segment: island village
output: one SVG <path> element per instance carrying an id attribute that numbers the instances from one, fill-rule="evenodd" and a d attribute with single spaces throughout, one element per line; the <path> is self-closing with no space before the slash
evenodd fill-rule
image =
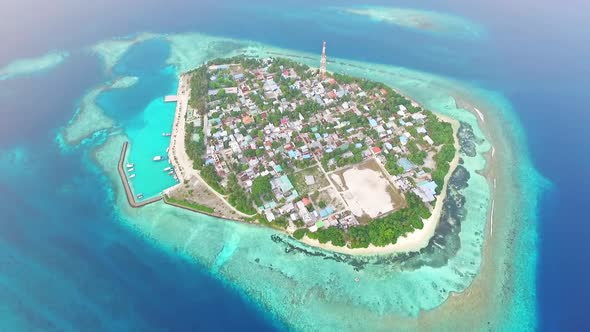
<path id="1" fill-rule="evenodd" d="M 217 59 L 181 76 L 178 92 L 178 102 L 169 155 L 170 163 L 179 179 L 179 185 L 165 191 L 165 201 L 170 204 L 223 218 L 259 223 L 283 230 L 300 240 L 304 236 L 337 246 L 356 248 L 371 245 L 382 246 L 397 242 L 397 238 L 423 227 L 423 220 L 429 218 L 456 153 L 452 126 L 383 84 L 349 76 L 327 72 L 326 47 L 324 42 L 319 70 L 282 58 L 255 59 L 243 56 L 227 59 Z"/>

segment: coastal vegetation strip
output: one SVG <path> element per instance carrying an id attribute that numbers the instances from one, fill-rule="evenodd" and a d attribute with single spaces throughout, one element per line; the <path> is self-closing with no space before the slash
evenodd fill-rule
<path id="1" fill-rule="evenodd" d="M 165 195 L 164 197 L 164 201 L 165 203 L 177 206 L 181 206 L 194 211 L 207 213 L 212 215 L 215 211 L 215 209 L 208 206 L 186 200 L 178 199 Z"/>

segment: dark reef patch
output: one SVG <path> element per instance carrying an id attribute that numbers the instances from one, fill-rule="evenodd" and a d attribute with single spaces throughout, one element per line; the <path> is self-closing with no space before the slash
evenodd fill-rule
<path id="1" fill-rule="evenodd" d="M 467 156 L 471 157 L 475 157 L 477 153 L 476 146 L 482 144 L 485 140 L 476 138 L 473 132 L 473 128 L 468 123 L 464 122 L 460 122 L 460 126 L 457 134 L 459 141 L 460 149 L 460 153 Z"/>

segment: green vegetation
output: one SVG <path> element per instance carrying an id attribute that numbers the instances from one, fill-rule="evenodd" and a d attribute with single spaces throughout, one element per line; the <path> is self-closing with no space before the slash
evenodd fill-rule
<path id="1" fill-rule="evenodd" d="M 233 131 L 253 138 L 241 147 L 243 156 L 233 159 L 224 156 L 230 174 L 219 176 L 214 165 L 205 165 L 206 148 L 203 129 L 187 122 L 185 140 L 187 153 L 205 181 L 216 191 L 226 196 L 228 203 L 245 214 L 253 215 L 265 225 L 279 229 L 286 229 L 290 221 L 284 214 L 269 222 L 264 215 L 258 214 L 256 208 L 273 199 L 271 181 L 272 175 L 252 177 L 252 175 L 271 170 L 270 166 L 249 166 L 248 159 L 266 157 L 264 125 L 271 123 L 278 127 L 284 119 L 295 121 L 302 119 L 311 121 L 304 124 L 302 132 L 310 135 L 294 135 L 290 140 L 282 137 L 269 139 L 274 154 L 265 159 L 281 165 L 302 198 L 314 191 L 312 196 L 315 206 L 307 206 L 310 212 L 317 208 L 326 208 L 329 204 L 319 198 L 318 189 L 327 185 L 328 181 L 319 167 L 310 168 L 315 162 L 316 158 L 302 159 L 290 158 L 285 152 L 294 146 L 300 153 L 308 138 L 321 144 L 310 147 L 324 150 L 320 163 L 326 171 L 362 162 L 369 148 L 377 146 L 384 150 L 384 142 L 399 144 L 399 136 L 408 132 L 409 140 L 405 148 L 385 151 L 378 158 L 385 158 L 385 168 L 392 175 L 401 175 L 404 169 L 398 165 L 398 158 L 406 158 L 416 165 L 424 165 L 428 153 L 435 153 L 433 158 L 436 166 L 433 170 L 422 168 L 425 172 L 430 173 L 439 193 L 455 154 L 453 129 L 450 124 L 439 120 L 433 113 L 413 105 L 412 101 L 382 83 L 340 74 L 328 74 L 336 80 L 323 83 L 327 93 L 334 91 L 338 93 L 337 101 L 342 108 L 336 112 L 333 107 L 302 97 L 302 91 L 295 87 L 296 80 L 291 77 L 289 68 L 293 68 L 301 81 L 315 80 L 316 71 L 310 70 L 308 66 L 286 59 L 274 58 L 265 74 L 263 60 L 240 56 L 228 59 L 216 59 L 192 71 L 190 106 L 204 114 L 208 108 L 213 111 L 209 116 L 212 134 Z M 346 230 L 333 226 L 312 232 L 306 230 L 302 219 L 294 222 L 299 228 L 292 235 L 299 240 L 305 235 L 322 243 L 359 248 L 371 245 L 385 246 L 396 242 L 399 237 L 423 227 L 422 219 L 430 217 L 430 209 L 417 195 L 408 191 L 405 195 L 407 206 L 385 216 L 372 220 L 367 224 L 351 227 Z M 238 80 L 245 83 L 250 92 L 247 98 L 257 106 L 238 104 L 238 96 L 223 89 L 238 86 Z M 275 93 L 261 91 L 260 69 L 266 78 L 270 73 L 282 93 L 275 98 Z M 255 171 L 244 173 L 253 180 L 250 193 L 239 183 L 237 173 L 248 171 L 250 167 Z M 242 67 L 219 68 L 211 73 L 206 70 L 210 64 L 237 64 Z M 194 209 L 206 212 L 214 209 L 189 202 L 178 201 Z M 425 120 L 399 112 L 401 104 L 409 114 L 423 112 L 426 116 Z M 425 135 L 418 132 L 422 125 L 435 144 L 431 146 L 424 141 Z M 417 181 L 412 171 L 402 176 L 412 185 Z M 317 184 L 308 186 L 305 182 L 305 175 L 314 175 Z M 229 141 L 216 138 L 215 144 L 230 149 Z M 395 127 L 401 120 L 411 122 L 412 126 Z M 280 106 L 282 98 L 297 106 Z M 251 116 L 254 121 L 240 121 L 243 115 Z M 378 125 L 369 126 L 369 118 L 378 121 Z M 208 95 L 209 89 L 218 89 L 216 94 Z M 341 84 L 358 84 L 344 89 Z M 331 114 L 337 119 L 338 126 L 334 125 Z M 244 73 L 244 80 L 234 75 Z M 365 94 L 355 94 L 359 87 Z M 284 199 L 277 200 L 278 204 L 286 204 Z M 354 102 L 347 106 L 343 102 Z"/>
<path id="2" fill-rule="evenodd" d="M 454 142 L 452 125 L 450 123 L 441 121 L 431 112 L 427 112 L 427 120 L 425 124 L 425 127 L 429 133 L 429 135 L 433 141 L 436 145 L 447 144 L 453 144 Z"/>
<path id="3" fill-rule="evenodd" d="M 355 164 L 363 161 L 363 152 L 367 148 L 362 146 L 359 148 L 352 144 L 346 144 L 335 150 L 331 152 L 325 152 L 321 160 L 322 166 L 325 170 L 331 170 L 349 165 Z M 329 165 L 329 161 L 334 158 L 334 164 Z"/>
<path id="4" fill-rule="evenodd" d="M 433 180 L 437 185 L 437 193 L 440 193 L 444 184 L 444 178 L 450 169 L 450 163 L 453 159 L 455 155 L 456 151 L 455 147 L 451 144 L 446 144 L 441 147 L 439 152 L 435 155 L 434 160 L 436 164 L 436 169 L 432 172 L 432 176 Z"/>
<path id="5" fill-rule="evenodd" d="M 252 197 L 254 201 L 257 206 L 261 206 L 263 203 L 261 197 L 264 198 L 268 196 L 272 192 L 272 188 L 270 180 L 272 176 L 268 175 L 266 176 L 260 176 L 254 179 L 251 190 Z"/>
<path id="6" fill-rule="evenodd" d="M 423 204 L 419 197 L 412 193 L 406 193 L 406 199 L 408 206 L 393 213 L 383 217 L 372 220 L 369 224 L 360 226 L 353 227 L 348 230 L 348 237 L 351 248 L 365 248 L 372 244 L 376 246 L 385 246 L 389 244 L 395 244 L 398 238 L 417 229 L 423 229 L 423 224 L 422 219 L 430 217 L 430 212 L 427 207 Z"/>
<path id="7" fill-rule="evenodd" d="M 293 237 L 298 240 L 302 239 L 304 235 L 305 235 L 307 230 L 305 228 L 301 228 L 294 231 L 296 232 L 293 233 Z"/>
<path id="8" fill-rule="evenodd" d="M 257 213 L 256 209 L 253 207 L 253 203 L 251 198 L 249 194 L 245 191 L 239 183 L 236 175 L 232 173 L 228 176 L 227 191 L 229 194 L 228 198 L 228 202 L 238 210 L 243 213 L 251 215 Z"/>
<path id="9" fill-rule="evenodd" d="M 189 101 L 189 105 L 193 108 L 198 110 L 202 114 L 206 113 L 206 109 L 208 91 L 208 87 L 207 66 L 202 66 L 192 71 L 191 70 L 192 77 L 190 81 L 191 97 Z"/>
<path id="10" fill-rule="evenodd" d="M 214 167 L 214 166 L 209 164 L 201 168 L 200 174 L 204 181 L 216 191 L 221 194 L 225 194 L 225 189 L 222 187 L 221 182 L 221 178 L 217 173 Z"/>
<path id="11" fill-rule="evenodd" d="M 331 242 L 333 245 L 342 247 L 346 245 L 345 232 L 339 228 L 334 226 L 331 226 L 325 229 L 321 228 L 314 232 L 307 232 L 306 234 L 309 238 L 313 239 L 317 239 L 320 243 L 324 243 Z"/>
<path id="12" fill-rule="evenodd" d="M 204 142 L 205 141 L 202 127 L 196 127 L 191 123 L 187 123 L 185 131 L 185 145 L 186 151 L 189 157 L 193 162 L 193 169 L 202 169 L 204 161 L 203 159 L 206 149 Z"/>
<path id="13" fill-rule="evenodd" d="M 399 175 L 403 173 L 404 171 L 403 167 L 399 166 L 397 157 L 392 153 L 390 153 L 386 155 L 386 160 L 385 167 L 388 173 L 392 174 L 393 175 Z"/>
<path id="14" fill-rule="evenodd" d="M 216 211 L 212 208 L 205 205 L 200 204 L 180 199 L 172 198 L 168 196 L 164 196 L 164 200 L 166 203 L 178 205 L 185 207 L 189 209 L 207 213 L 212 213 Z"/>
<path id="15" fill-rule="evenodd" d="M 408 156 L 408 160 L 417 165 L 423 165 L 424 163 L 424 159 L 425 159 L 427 155 L 426 151 L 423 150 L 418 147 L 415 141 L 414 142 L 413 140 L 408 142 L 407 147 L 410 152 Z"/>

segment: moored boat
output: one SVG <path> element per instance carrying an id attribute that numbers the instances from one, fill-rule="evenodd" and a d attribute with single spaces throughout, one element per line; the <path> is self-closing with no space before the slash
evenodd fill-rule
<path id="1" fill-rule="evenodd" d="M 172 170 L 172 167 L 168 167 L 164 168 L 164 171 L 167 172 Z"/>
<path id="2" fill-rule="evenodd" d="M 126 166 L 128 168 L 133 168 L 134 166 L 134 164 L 132 163 L 127 163 Z"/>
<path id="3" fill-rule="evenodd" d="M 162 133 L 162 136 L 166 137 L 170 137 L 171 135 L 171 133 L 167 133 L 166 132 Z"/>
<path id="4" fill-rule="evenodd" d="M 135 177 L 137 175 L 135 174 L 131 174 L 129 177 L 129 179 L 131 179 Z"/>
<path id="5" fill-rule="evenodd" d="M 164 159 L 164 157 L 159 155 L 153 157 L 153 161 L 160 161 Z"/>

